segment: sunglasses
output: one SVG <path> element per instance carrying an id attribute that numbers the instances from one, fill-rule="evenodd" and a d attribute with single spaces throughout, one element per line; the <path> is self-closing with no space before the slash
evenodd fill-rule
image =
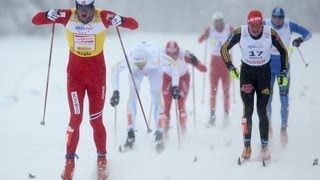
<path id="1" fill-rule="evenodd" d="M 76 7 L 77 10 L 82 11 L 90 11 L 95 7 L 92 5 L 83 5 L 77 4 Z"/>

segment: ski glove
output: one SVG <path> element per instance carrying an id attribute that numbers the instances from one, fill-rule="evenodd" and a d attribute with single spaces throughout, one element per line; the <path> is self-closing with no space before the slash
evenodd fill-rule
<path id="1" fill-rule="evenodd" d="M 122 18 L 122 17 L 118 15 L 114 15 L 111 19 L 110 17 L 110 20 L 113 26 L 118 26 L 122 24 L 123 22 L 124 24 L 124 18 Z"/>
<path id="2" fill-rule="evenodd" d="M 299 47 L 300 45 L 303 41 L 304 40 L 300 37 L 295 39 L 294 40 L 292 43 L 293 46 L 295 47 Z"/>
<path id="3" fill-rule="evenodd" d="M 58 18 L 60 14 L 59 9 L 50 9 L 48 12 L 47 10 L 46 17 L 52 21 L 54 21 Z"/>
<path id="4" fill-rule="evenodd" d="M 113 108 L 114 107 L 118 105 L 120 99 L 119 92 L 120 91 L 115 90 L 113 93 L 112 98 L 111 96 L 110 103 Z"/>
<path id="5" fill-rule="evenodd" d="M 181 97 L 180 91 L 178 87 L 179 86 L 173 86 L 171 90 L 172 91 L 172 95 L 173 99 L 180 99 Z"/>
<path id="6" fill-rule="evenodd" d="M 288 84 L 287 74 L 286 70 L 282 70 L 279 75 L 277 79 L 278 85 L 281 86 L 287 86 Z"/>
<path id="7" fill-rule="evenodd" d="M 239 79 L 240 75 L 240 71 L 232 65 L 231 65 L 229 69 L 229 76 L 233 79 Z"/>
<path id="8" fill-rule="evenodd" d="M 196 56 L 192 54 L 190 54 L 192 66 L 193 64 L 194 66 L 198 64 L 198 60 Z"/>

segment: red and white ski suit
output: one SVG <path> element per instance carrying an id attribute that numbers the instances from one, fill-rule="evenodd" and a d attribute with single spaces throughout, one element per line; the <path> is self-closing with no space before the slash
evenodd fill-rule
<path id="1" fill-rule="evenodd" d="M 227 69 L 220 53 L 220 50 L 223 43 L 228 39 L 229 35 L 233 32 L 233 28 L 232 27 L 228 25 L 224 25 L 224 28 L 221 32 L 217 32 L 214 26 L 213 25 L 209 27 L 208 27 L 198 40 L 200 43 L 208 39 L 208 43 L 211 51 L 210 76 L 210 111 L 215 111 L 216 107 L 216 96 L 219 80 L 220 78 L 222 82 L 223 91 L 224 95 L 224 111 L 228 113 L 230 108 L 230 91 L 229 93 L 230 85 L 230 78 L 228 73 L 228 69 Z"/>
<path id="2" fill-rule="evenodd" d="M 190 80 L 190 75 L 188 69 L 187 63 L 192 65 L 190 53 L 187 51 L 180 50 L 177 59 L 175 59 L 179 66 L 179 71 L 180 75 L 179 86 L 178 86 L 181 94 L 181 98 L 178 101 L 178 107 L 180 118 L 179 120 L 181 129 L 185 129 L 186 128 L 187 118 L 187 114 L 185 106 L 187 96 L 188 96 Z M 167 120 L 165 124 L 165 129 L 168 130 L 170 122 L 170 112 L 172 101 L 172 94 L 171 90 L 172 84 L 172 79 L 170 74 L 166 68 L 165 66 L 163 76 L 162 92 L 164 100 L 164 112 L 167 118 Z M 206 72 L 208 70 L 207 69 L 204 64 L 202 64 L 199 60 L 198 62 L 195 66 L 198 70 L 202 72 Z"/>
<path id="3" fill-rule="evenodd" d="M 60 9 L 60 16 L 56 19 L 55 23 L 61 24 L 65 26 L 69 48 L 69 60 L 67 70 L 67 91 L 70 113 L 70 119 L 67 131 L 67 153 L 66 158 L 75 156 L 76 150 L 79 140 L 79 129 L 83 116 L 83 104 L 85 93 L 87 93 L 89 102 L 90 123 L 93 129 L 93 135 L 98 155 L 101 154 L 106 154 L 106 131 L 103 122 L 102 117 L 106 93 L 106 68 L 103 50 L 107 29 L 112 23 L 107 19 L 115 15 L 113 12 L 105 10 L 95 9 L 93 20 L 87 24 L 81 23 L 77 17 L 75 9 Z M 54 22 L 46 18 L 46 12 L 40 12 L 32 18 L 32 23 L 36 25 L 51 24 Z M 138 23 L 132 18 L 128 17 L 123 17 L 125 22 L 119 26 L 130 29 L 135 29 L 138 27 Z"/>

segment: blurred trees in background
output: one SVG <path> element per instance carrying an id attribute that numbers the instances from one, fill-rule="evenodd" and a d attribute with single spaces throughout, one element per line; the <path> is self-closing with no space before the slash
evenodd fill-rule
<path id="1" fill-rule="evenodd" d="M 319 8 L 320 6 L 320 0 L 307 0 L 303 1 L 299 0 L 223 0 L 102 0 L 96 0 L 96 7 L 112 10 L 122 15 L 135 17 L 139 21 L 140 25 L 139 31 L 150 32 L 163 32 L 186 33 L 200 33 L 204 27 L 212 22 L 211 16 L 216 11 L 221 11 L 224 15 L 227 22 L 235 26 L 238 26 L 246 23 L 246 19 L 248 12 L 252 9 L 257 9 L 261 10 L 265 18 L 270 17 L 272 9 L 276 6 L 282 7 L 285 11 L 288 18 L 310 29 L 314 32 L 320 32 L 319 18 L 320 14 Z M 1 25 L 0 32 L 0 36 L 13 35 L 16 33 L 21 34 L 45 34 L 50 33 L 47 26 L 37 30 L 31 23 L 31 19 L 34 14 L 39 11 L 45 11 L 51 8 L 74 8 L 74 0 L 58 0 L 50 1 L 34 0 L 30 1 L 22 0 L 11 0 L 4 2 L 0 8 L 0 19 Z"/>

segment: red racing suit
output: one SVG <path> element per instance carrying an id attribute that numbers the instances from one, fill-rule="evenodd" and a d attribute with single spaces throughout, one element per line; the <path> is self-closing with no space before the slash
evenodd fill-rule
<path id="1" fill-rule="evenodd" d="M 188 51 L 184 51 L 180 50 L 179 54 L 176 60 L 179 66 L 180 78 L 179 82 L 179 86 L 178 86 L 181 94 L 181 98 L 178 101 L 178 108 L 180 117 L 179 121 L 181 129 L 184 130 L 186 129 L 187 118 L 187 114 L 185 106 L 187 96 L 188 96 L 190 80 L 190 75 L 188 70 L 187 63 L 192 64 L 190 53 Z M 166 116 L 165 130 L 167 131 L 169 127 L 170 123 L 170 112 L 172 101 L 172 95 L 171 91 L 172 83 L 172 79 L 170 75 L 170 73 L 166 73 L 166 68 L 164 68 L 163 78 L 162 91 L 163 96 L 164 100 L 164 112 Z M 198 70 L 202 72 L 206 72 L 207 70 L 206 66 L 203 64 L 198 60 L 198 62 L 195 66 Z"/>
<path id="2" fill-rule="evenodd" d="M 228 71 L 223 60 L 221 56 L 220 51 L 222 45 L 233 31 L 232 27 L 228 25 L 224 25 L 222 32 L 217 32 L 213 26 L 208 27 L 203 34 L 199 37 L 199 41 L 200 43 L 207 39 L 208 39 L 208 43 L 211 51 L 210 76 L 210 111 L 215 111 L 216 109 L 216 95 L 218 87 L 219 79 L 221 79 L 224 96 L 224 111 L 229 114 L 230 104 L 230 91 L 229 93 L 230 85 L 230 80 L 229 76 Z"/>
<path id="3" fill-rule="evenodd" d="M 61 24 L 65 26 L 69 48 L 69 60 L 67 68 L 67 91 L 70 113 L 69 125 L 67 129 L 67 147 L 66 158 L 72 158 L 75 156 L 76 150 L 79 140 L 79 129 L 83 116 L 83 104 L 85 93 L 87 93 L 89 104 L 90 123 L 93 129 L 93 135 L 98 155 L 102 155 L 106 154 L 106 132 L 102 118 L 106 92 L 106 69 L 103 48 L 107 29 L 112 23 L 107 19 L 115 15 L 113 12 L 105 10 L 95 9 L 93 20 L 87 24 L 81 23 L 77 17 L 75 9 L 60 9 L 60 16 L 56 19 L 55 23 Z M 46 12 L 40 12 L 32 18 L 32 23 L 36 25 L 51 24 L 54 22 L 46 18 Z M 130 29 L 135 29 L 138 27 L 138 23 L 132 18 L 128 17 L 123 17 L 125 22 L 119 26 Z"/>

